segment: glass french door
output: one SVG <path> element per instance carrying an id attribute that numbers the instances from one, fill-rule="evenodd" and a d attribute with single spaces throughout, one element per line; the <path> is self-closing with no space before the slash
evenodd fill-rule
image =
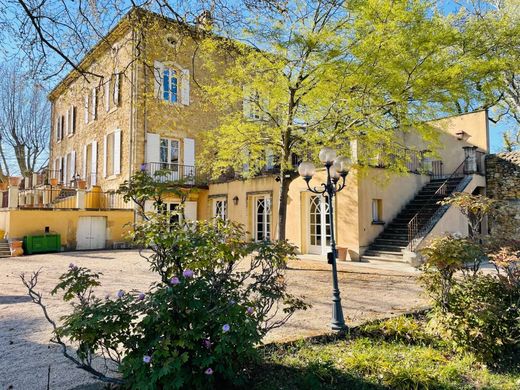
<path id="1" fill-rule="evenodd" d="M 330 251 L 331 235 L 329 208 L 327 197 L 312 195 L 309 199 L 309 253 L 323 255 Z"/>
<path id="2" fill-rule="evenodd" d="M 270 240 L 271 218 L 271 201 L 270 197 L 261 196 L 254 199 L 255 212 L 254 217 L 254 240 L 259 241 Z"/>

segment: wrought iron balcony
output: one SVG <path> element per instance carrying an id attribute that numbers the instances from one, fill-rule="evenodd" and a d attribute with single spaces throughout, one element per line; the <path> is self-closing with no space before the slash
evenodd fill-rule
<path id="1" fill-rule="evenodd" d="M 142 169 L 152 176 L 158 181 L 163 182 L 168 182 L 177 183 L 190 186 L 206 186 L 208 182 L 206 177 L 197 173 L 195 166 L 183 165 L 174 163 L 152 162 L 142 164 Z"/>

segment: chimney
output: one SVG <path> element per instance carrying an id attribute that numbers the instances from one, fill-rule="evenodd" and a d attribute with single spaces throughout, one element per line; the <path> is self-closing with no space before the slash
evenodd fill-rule
<path id="1" fill-rule="evenodd" d="M 204 10 L 196 19 L 196 26 L 200 29 L 204 31 L 210 31 L 212 28 L 214 20 L 210 11 L 208 10 Z"/>

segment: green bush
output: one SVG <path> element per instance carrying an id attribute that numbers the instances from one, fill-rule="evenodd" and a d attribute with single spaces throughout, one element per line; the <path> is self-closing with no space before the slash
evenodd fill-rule
<path id="1" fill-rule="evenodd" d="M 512 290 L 501 280 L 491 275 L 479 274 L 473 277 L 462 278 L 455 283 L 451 291 L 450 306 L 448 312 L 434 311 L 430 326 L 445 340 L 451 343 L 455 348 L 471 351 L 484 362 L 494 366 L 509 365 L 520 360 L 520 289 Z"/>
<path id="2" fill-rule="evenodd" d="M 80 360 L 87 368 L 95 355 L 101 355 L 115 363 L 124 381 L 124 387 L 137 389 L 178 388 L 201 388 L 243 383 L 244 369 L 257 358 L 256 346 L 268 330 L 281 325 L 298 309 L 307 308 L 303 301 L 287 293 L 284 272 L 286 261 L 294 255 L 294 248 L 285 241 L 254 243 L 244 241 L 244 232 L 240 226 L 219 220 L 170 224 L 170 215 L 158 215 L 136 226 L 134 236 L 137 245 L 152 248 L 152 253 L 148 258 L 152 269 L 160 275 L 160 281 L 152 285 L 148 291 L 119 291 L 114 296 L 96 297 L 92 291 L 99 285 L 99 275 L 87 269 L 72 265 L 53 292 L 63 291 L 65 299 L 73 303 L 73 313 L 65 316 L 56 333 L 61 337 L 67 337 L 78 345 L 77 353 Z M 283 315 L 272 318 L 272 312 L 278 308 Z"/>
<path id="3" fill-rule="evenodd" d="M 426 291 L 432 299 L 433 307 L 428 329 L 454 348 L 473 352 L 482 361 L 494 366 L 514 364 L 520 360 L 520 286 L 518 268 L 520 261 L 518 248 L 502 247 L 488 254 L 497 269 L 497 274 L 483 274 L 475 264 L 480 264 L 480 260 L 474 261 L 484 255 L 484 248 L 474 241 L 450 236 L 434 239 L 431 245 L 422 251 L 426 261 L 421 281 Z M 456 271 L 460 271 L 460 275 L 455 276 Z"/>

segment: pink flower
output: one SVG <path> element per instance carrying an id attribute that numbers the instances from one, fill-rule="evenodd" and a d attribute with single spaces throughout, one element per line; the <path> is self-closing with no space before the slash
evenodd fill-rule
<path id="1" fill-rule="evenodd" d="M 144 301 L 145 295 L 145 294 L 141 292 L 138 296 L 138 299 L 142 301 L 143 299 Z"/>
<path id="2" fill-rule="evenodd" d="M 212 375 L 213 373 L 213 372 L 212 368 L 208 368 L 203 372 L 207 375 Z"/>
<path id="3" fill-rule="evenodd" d="M 252 307 L 248 307 L 246 311 L 247 311 L 247 313 L 251 315 L 252 313 L 253 315 L 254 309 Z"/>
<path id="4" fill-rule="evenodd" d="M 76 266 L 72 263 L 70 263 L 69 266 L 70 269 L 72 269 Z"/>
<path id="5" fill-rule="evenodd" d="M 180 282 L 179 278 L 177 277 L 172 277 L 170 280 L 170 284 L 175 285 L 179 284 Z"/>
<path id="6" fill-rule="evenodd" d="M 124 295 L 125 294 L 123 290 L 119 290 L 117 293 L 117 297 L 120 298 L 122 298 Z"/>
<path id="7" fill-rule="evenodd" d="M 106 300 L 110 299 L 110 294 L 106 294 L 105 297 Z"/>
<path id="8" fill-rule="evenodd" d="M 143 358 L 143 362 L 147 364 L 149 364 L 150 363 L 152 358 L 150 358 L 152 357 L 148 355 L 144 355 Z"/>
<path id="9" fill-rule="evenodd" d="M 190 278 L 194 276 L 194 272 L 192 270 L 188 269 L 187 269 L 183 271 L 183 276 L 186 278 Z"/>
<path id="10" fill-rule="evenodd" d="M 224 324 L 226 325 L 223 325 L 222 329 L 224 333 L 228 332 L 230 329 L 230 325 L 228 324 Z"/>

